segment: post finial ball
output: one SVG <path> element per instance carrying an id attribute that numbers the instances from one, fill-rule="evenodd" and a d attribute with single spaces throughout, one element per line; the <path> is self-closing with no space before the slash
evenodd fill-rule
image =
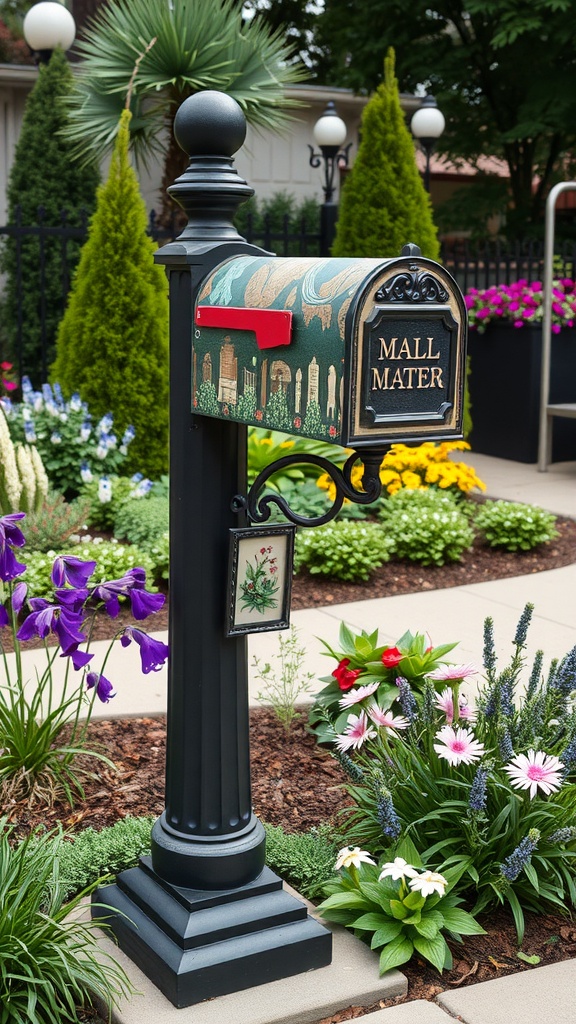
<path id="1" fill-rule="evenodd" d="M 174 134 L 179 146 L 190 156 L 222 156 L 231 157 L 243 144 L 246 134 L 246 119 L 239 104 L 231 97 L 225 93 L 213 90 L 207 90 L 193 94 L 182 103 L 176 114 L 174 122 Z"/>

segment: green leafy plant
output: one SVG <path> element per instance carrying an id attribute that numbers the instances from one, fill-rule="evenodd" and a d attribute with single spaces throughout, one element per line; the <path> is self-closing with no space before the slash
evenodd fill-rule
<path id="1" fill-rule="evenodd" d="M 88 502 L 82 499 L 75 499 L 67 503 L 62 495 L 54 492 L 49 492 L 40 510 L 27 514 L 27 542 L 31 550 L 40 552 L 55 551 L 63 550 L 69 542 L 71 537 L 77 534 L 87 523 L 90 507 Z"/>
<path id="2" fill-rule="evenodd" d="M 364 696 L 370 696 L 384 712 L 397 700 L 400 692 L 397 683 L 399 677 L 417 692 L 423 689 L 426 677 L 437 668 L 457 645 L 453 643 L 432 646 L 424 634 L 413 635 L 409 630 L 394 645 L 380 644 L 378 629 L 369 634 L 365 631 L 355 635 L 343 622 L 340 627 L 338 650 L 323 640 L 326 655 L 338 662 L 335 671 L 319 680 L 327 684 L 316 696 L 310 715 L 310 722 L 319 742 L 333 742 L 335 734 L 345 729 L 351 706 Z"/>
<path id="3" fill-rule="evenodd" d="M 15 551 L 26 543 L 19 525 L 25 514 L 18 513 L 0 518 L 0 652 L 3 656 L 4 674 L 0 686 L 0 795 L 4 801 L 23 799 L 51 804 L 60 794 L 72 804 L 77 795 L 83 796 L 82 778 L 87 772 L 80 755 L 110 761 L 88 741 L 88 728 L 96 699 L 107 704 L 114 695 L 112 683 L 103 675 L 114 641 L 104 656 L 98 672 L 91 663 L 95 654 L 90 650 L 91 624 L 99 607 L 113 619 L 118 615 L 120 598 L 129 599 L 134 619 L 141 621 L 164 605 L 164 597 L 145 590 L 146 574 L 142 567 L 131 568 L 122 575 L 96 582 L 93 577 L 97 562 L 63 554 L 54 558 L 50 579 L 54 591 L 52 601 L 29 597 L 26 565 L 17 561 Z M 117 633 L 125 647 L 133 641 L 139 646 L 143 673 L 157 670 L 166 662 L 168 647 L 134 626 L 122 626 Z M 45 664 L 35 668 L 36 680 L 26 678 L 21 644 L 36 637 L 44 640 Z M 9 630 L 13 655 L 5 654 L 2 630 Z M 47 646 L 50 633 L 56 641 L 54 646 Z"/>
<path id="4" fill-rule="evenodd" d="M 536 506 L 503 500 L 493 501 L 488 500 L 480 506 L 475 518 L 475 525 L 491 547 L 502 547 L 509 551 L 530 550 L 555 538 L 558 534 L 555 528 L 556 516 Z"/>
<path id="5" fill-rule="evenodd" d="M 77 833 L 65 835 L 65 843 L 58 835 L 52 838 L 40 835 L 36 841 L 47 844 L 55 842 L 59 865 L 59 880 L 65 898 L 79 893 L 105 878 L 115 875 L 138 864 L 140 857 L 150 853 L 151 833 L 154 817 L 127 817 L 99 831 L 89 827 Z"/>
<path id="6" fill-rule="evenodd" d="M 126 461 L 128 449 L 134 438 L 134 430 L 129 425 L 120 440 L 115 436 L 113 416 L 107 412 L 95 427 L 87 405 L 76 392 L 69 401 L 64 401 L 59 384 L 44 384 L 41 391 L 34 391 L 28 376 L 22 378 L 23 402 L 5 405 L 10 433 L 15 441 L 33 444 L 37 447 L 49 477 L 52 489 L 71 499 L 79 494 L 85 482 L 95 475 L 118 474 Z"/>
<path id="7" fill-rule="evenodd" d="M 384 61 L 384 78 L 363 110 L 360 145 L 353 166 L 349 172 L 341 195 L 336 237 L 332 250 L 332 256 L 375 257 L 399 255 L 407 241 L 417 244 L 425 256 L 436 260 L 439 254 L 439 245 L 432 215 L 432 207 L 414 159 L 414 144 L 400 104 L 394 51 L 389 49 Z"/>
<path id="8" fill-rule="evenodd" d="M 82 167 L 71 157 L 72 147 L 61 133 L 68 121 L 67 105 L 74 83 L 72 69 L 63 51 L 57 46 L 47 64 L 43 64 L 28 97 L 10 172 L 7 192 L 8 208 L 7 223 L 15 225 L 18 209 L 22 225 L 39 227 L 39 216 L 45 228 L 61 229 L 63 212 L 68 228 L 79 229 L 93 210 L 99 175 L 95 160 Z M 55 234 L 38 233 L 19 237 L 4 238 L 0 258 L 0 270 L 5 276 L 0 323 L 10 357 L 17 362 L 19 340 L 21 335 L 23 364 L 28 372 L 41 377 L 43 362 L 49 364 L 53 357 L 55 339 L 63 308 L 62 273 L 62 238 Z M 66 259 L 68 272 L 71 278 L 78 262 L 80 242 L 74 238 L 66 240 Z M 43 327 L 47 351 L 42 348 Z M 34 171 L 41 165 L 44 169 L 40 175 Z"/>
<path id="9" fill-rule="evenodd" d="M 155 582 L 168 581 L 169 577 L 169 532 L 167 531 L 160 535 L 157 539 L 148 549 L 146 553 L 152 564 L 152 576 Z"/>
<path id="10" fill-rule="evenodd" d="M 342 466 L 350 453 L 345 449 L 322 441 L 291 436 L 277 431 L 251 426 L 248 430 L 248 482 L 250 486 L 259 474 L 271 464 L 288 455 L 311 454 L 325 457 L 335 465 Z M 267 487 L 284 494 L 285 489 L 289 489 L 294 485 L 317 479 L 323 471 L 312 463 L 296 463 L 282 469 L 267 481 Z"/>
<path id="11" fill-rule="evenodd" d="M 253 665 L 256 670 L 256 680 L 261 683 L 262 689 L 257 695 L 257 700 L 266 704 L 270 704 L 287 735 L 297 714 L 296 705 L 298 698 L 309 691 L 311 681 L 314 677 L 314 673 L 303 671 L 307 652 L 300 642 L 296 628 L 292 624 L 288 637 L 279 636 L 279 651 L 276 659 L 277 667 L 268 662 L 264 663 L 255 655 L 253 659 Z"/>
<path id="12" fill-rule="evenodd" d="M 128 978 L 113 956 L 103 951 L 97 940 L 96 924 L 81 917 L 84 909 L 80 902 L 95 889 L 97 881 L 66 902 L 59 874 L 59 855 L 66 845 L 62 834 L 32 834 L 19 843 L 15 842 L 14 828 L 3 819 L 0 825 L 0 1024 L 60 1024 L 79 1021 L 78 1009 L 94 1007 L 100 1000 L 110 1013 L 121 997 L 133 994 L 134 990 Z"/>
<path id="13" fill-rule="evenodd" d="M 126 474 L 140 471 L 155 479 L 168 469 L 168 302 L 166 277 L 163 268 L 153 262 L 155 243 L 147 236 L 147 212 L 128 153 L 130 112 L 123 110 L 107 180 L 98 190 L 97 203 L 56 340 L 56 358 L 50 372 L 51 381 L 59 381 L 66 398 L 76 390 L 95 417 L 104 417 L 111 408 L 120 436 L 131 427 L 136 432 L 127 457 Z"/>
<path id="14" fill-rule="evenodd" d="M 485 622 L 484 661 L 486 680 L 476 700 L 469 703 L 461 694 L 462 684 L 480 671 L 472 665 L 442 664 L 426 673 L 419 691 L 407 683 L 399 660 L 397 686 L 401 715 L 392 714 L 369 683 L 371 665 L 350 675 L 352 661 L 335 669 L 338 679 L 348 687 L 338 706 L 349 714 L 345 725 L 338 719 L 332 733 L 337 758 L 350 776 L 349 791 L 357 806 L 346 819 L 346 838 L 378 856 L 396 849 L 395 844 L 408 836 L 426 864 L 436 871 L 456 870 L 455 892 L 473 903 L 474 915 L 506 903 L 512 911 L 520 943 L 524 933 L 524 912 L 568 912 L 576 902 L 576 715 L 570 698 L 576 687 L 576 647 L 559 663 L 554 661 L 546 678 L 542 674 L 543 654 L 538 651 L 526 685 L 522 685 L 526 636 L 533 609 L 528 605 L 517 625 L 510 664 L 497 672 L 492 620 Z"/>
<path id="15" fill-rule="evenodd" d="M 114 523 L 114 534 L 118 539 L 125 540 L 147 551 L 168 530 L 169 520 L 169 505 L 167 497 L 150 495 L 144 499 L 131 499 L 121 504 Z"/>
<path id="16" fill-rule="evenodd" d="M 379 516 L 389 543 L 389 551 L 398 559 L 405 559 L 425 565 L 442 565 L 449 561 L 459 561 L 463 553 L 471 548 L 475 535 L 466 516 L 456 504 L 453 495 L 430 489 L 420 490 L 402 489 L 382 503 Z"/>
<path id="17" fill-rule="evenodd" d="M 81 493 L 83 497 L 89 502 L 89 512 L 88 519 L 89 525 L 98 530 L 113 532 L 115 524 L 123 504 L 133 499 L 141 499 L 146 497 L 150 488 L 150 481 L 142 479 L 141 474 L 136 474 L 131 478 L 120 476 L 102 476 L 97 479 L 92 479 L 86 482 Z"/>
<path id="18" fill-rule="evenodd" d="M 352 521 L 337 521 L 309 531 L 299 530 L 296 537 L 295 556 L 295 568 L 297 572 L 304 567 L 312 574 L 320 574 L 338 579 L 351 581 L 368 580 L 373 570 L 389 560 L 393 545 L 392 541 L 378 524 Z"/>
<path id="19" fill-rule="evenodd" d="M 63 549 L 50 549 L 46 552 L 31 550 L 27 553 L 27 583 L 30 591 L 40 598 L 52 600 L 55 588 L 51 578 L 54 558 L 65 553 L 97 562 L 94 578 L 95 582 L 101 583 L 107 578 L 117 578 L 137 567 L 142 567 L 148 576 L 154 578 L 154 563 L 150 555 L 133 545 L 122 544 L 115 541 L 93 540 L 83 537 L 78 544 L 68 545 Z"/>
<path id="20" fill-rule="evenodd" d="M 318 908 L 321 915 L 353 930 L 376 950 L 380 950 L 380 974 L 409 961 L 415 954 L 424 957 L 440 972 L 453 966 L 452 956 L 444 935 L 460 940 L 462 935 L 484 934 L 484 930 L 471 914 L 461 909 L 462 899 L 452 892 L 458 873 L 446 870 L 445 875 L 425 869 L 413 843 L 405 842 L 398 845 L 394 860 L 377 866 L 365 851 L 348 847 L 341 850 L 336 865 L 340 873 L 338 879 L 324 886 L 329 896 Z"/>
<path id="21" fill-rule="evenodd" d="M 335 860 L 339 847 L 340 839 L 329 825 L 322 825 L 305 833 L 286 833 L 281 826 L 274 826 L 264 823 L 266 834 L 266 863 L 300 893 L 310 899 L 315 899 L 322 894 L 326 883 L 331 877 Z"/>

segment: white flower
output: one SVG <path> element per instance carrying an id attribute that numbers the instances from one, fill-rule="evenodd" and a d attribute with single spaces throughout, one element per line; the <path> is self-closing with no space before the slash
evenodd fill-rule
<path id="1" fill-rule="evenodd" d="M 440 758 L 446 759 L 452 767 L 461 763 L 469 764 L 480 758 L 484 752 L 484 745 L 475 739 L 473 732 L 464 728 L 454 729 L 446 724 L 435 736 L 440 742 L 434 744 L 434 749 Z"/>
<path id="2" fill-rule="evenodd" d="M 513 758 L 509 765 L 503 767 L 510 777 L 511 786 L 518 789 L 530 789 L 530 800 L 536 795 L 539 787 L 546 796 L 560 789 L 563 781 L 561 775 L 564 765 L 555 755 L 549 755 L 542 751 L 535 751 L 531 749 L 527 755 L 521 754 Z"/>
<path id="3" fill-rule="evenodd" d="M 412 890 L 420 892 L 422 896 L 426 897 L 436 892 L 443 897 L 448 880 L 439 873 L 427 870 L 413 878 L 408 884 Z"/>
<path id="4" fill-rule="evenodd" d="M 418 871 L 410 865 L 401 857 L 396 857 L 394 861 L 385 863 L 379 876 L 380 881 L 386 877 L 390 877 L 394 880 L 399 880 L 405 878 L 414 878 L 418 877 Z"/>
<path id="5" fill-rule="evenodd" d="M 446 664 L 428 673 L 428 678 L 438 681 L 462 681 L 468 677 L 478 673 L 479 669 L 471 663 L 458 665 Z"/>
<path id="6" fill-rule="evenodd" d="M 347 708 L 359 702 L 372 695 L 378 688 L 380 684 L 378 681 L 352 689 L 339 700 L 339 704 L 341 708 Z"/>
<path id="7" fill-rule="evenodd" d="M 343 867 L 348 868 L 352 866 L 359 868 L 362 863 L 375 864 L 374 860 L 370 857 L 368 853 L 359 847 L 352 847 L 348 846 L 340 850 L 336 861 L 334 870 L 339 870 Z"/>
<path id="8" fill-rule="evenodd" d="M 409 720 L 402 716 L 394 716 L 391 711 L 386 711 L 378 706 L 373 706 L 368 709 L 368 714 L 372 722 L 379 727 L 394 731 L 400 729 L 405 729 L 409 727 Z"/>
<path id="9" fill-rule="evenodd" d="M 344 752 L 350 749 L 359 749 L 363 743 L 370 739 L 374 739 L 378 733 L 369 724 L 365 713 L 363 710 L 359 716 L 355 715 L 348 716 L 348 723 L 343 734 L 337 735 L 334 742 L 336 746 L 340 751 Z"/>

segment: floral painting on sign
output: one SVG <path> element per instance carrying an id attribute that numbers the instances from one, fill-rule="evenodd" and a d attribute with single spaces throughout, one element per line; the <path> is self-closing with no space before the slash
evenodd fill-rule
<path id="1" fill-rule="evenodd" d="M 231 530 L 231 541 L 227 635 L 288 628 L 290 591 L 292 572 L 294 531 L 292 527 L 264 527 Z"/>

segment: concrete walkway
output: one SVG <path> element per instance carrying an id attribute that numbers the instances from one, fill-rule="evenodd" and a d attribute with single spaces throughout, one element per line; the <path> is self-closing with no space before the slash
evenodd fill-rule
<path id="1" fill-rule="evenodd" d="M 547 660 L 566 654 L 576 643 L 576 565 L 534 575 L 371 601 L 367 584 L 365 601 L 292 613 L 292 619 L 306 652 L 306 669 L 322 675 L 328 674 L 334 665 L 322 655 L 321 637 L 335 643 L 341 620 L 358 629 L 380 629 L 382 641 L 393 642 L 406 630 L 427 631 L 435 644 L 459 640 L 453 656 L 457 661 L 481 663 L 483 619 L 488 615 L 494 618 L 498 656 L 504 663 L 509 656 L 516 623 L 527 601 L 535 604 L 535 614 L 529 636 L 528 657 L 541 647 Z M 115 1018 L 116 1024 L 298 1024 L 317 1021 L 349 1005 L 368 1005 L 406 992 L 406 981 L 398 970 L 378 979 L 377 956 L 339 927 L 334 927 L 334 962 L 330 967 L 177 1011 L 118 949 L 112 955 L 127 968 L 140 994 L 121 1007 Z M 455 1018 L 468 1024 L 575 1024 L 576 961 L 525 971 L 510 977 L 444 993 L 433 1003 L 418 1001 L 380 1010 L 364 1018 L 367 1024 L 447 1024 Z M 559 514 L 576 518 L 576 463 L 552 465 L 546 473 L 538 473 L 537 468 L 468 453 L 465 457 L 486 483 L 488 496 L 534 504 Z M 107 665 L 106 675 L 116 683 L 117 695 L 112 704 L 98 707 L 101 717 L 160 714 L 166 709 L 166 674 L 140 675 L 136 649 L 116 651 Z M 273 660 L 278 650 L 278 635 L 271 633 L 249 638 L 250 659 Z M 259 685 L 251 668 L 250 699 L 254 704 Z"/>

